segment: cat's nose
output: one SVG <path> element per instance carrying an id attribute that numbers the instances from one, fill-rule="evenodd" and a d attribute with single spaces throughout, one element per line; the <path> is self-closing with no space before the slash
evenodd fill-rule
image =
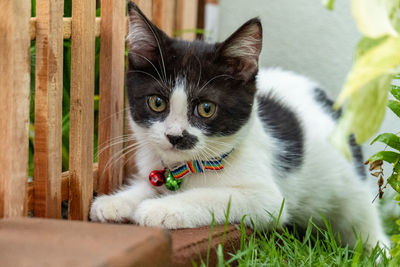
<path id="1" fill-rule="evenodd" d="M 166 134 L 166 136 L 170 143 L 177 149 L 183 150 L 190 149 L 194 148 L 197 142 L 198 142 L 198 138 L 195 136 L 190 134 L 185 130 L 184 130 L 181 135 L 172 135 Z"/>
<path id="2" fill-rule="evenodd" d="M 168 133 L 166 136 L 171 144 L 175 146 L 176 145 L 180 143 L 182 141 L 183 137 L 183 136 L 168 135 Z"/>

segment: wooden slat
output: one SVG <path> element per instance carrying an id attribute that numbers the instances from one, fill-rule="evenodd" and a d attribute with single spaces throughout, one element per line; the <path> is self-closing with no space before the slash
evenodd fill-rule
<path id="1" fill-rule="evenodd" d="M 152 13 L 152 19 L 153 23 L 164 31 L 167 35 L 172 36 L 173 36 L 175 27 L 175 21 L 174 17 L 175 11 L 175 0 L 153 0 Z"/>
<path id="2" fill-rule="evenodd" d="M 149 20 L 153 19 L 152 18 L 152 11 L 153 1 L 149 0 L 136 0 L 135 2 L 137 5 Z"/>
<path id="3" fill-rule="evenodd" d="M 25 203 L 25 199 L 28 173 L 28 138 L 30 91 L 30 44 L 29 21 L 31 9 L 31 1 L 21 0 L 0 0 L 0 7 L 0 121 L 0 217 L 6 217 L 21 216 L 26 214 Z"/>
<path id="4" fill-rule="evenodd" d="M 69 166 L 70 170 L 69 193 L 69 219 L 87 220 L 93 191 L 92 169 L 93 159 L 93 134 L 94 114 L 93 110 L 94 104 L 94 72 L 95 62 L 94 58 L 95 48 L 95 1 L 89 0 L 72 0 L 72 32 L 71 55 L 71 89 L 70 93 L 71 97 L 70 116 L 70 147 Z"/>
<path id="5" fill-rule="evenodd" d="M 60 178 L 61 182 L 61 198 L 63 201 L 69 199 L 69 179 L 70 175 L 69 171 L 67 171 L 62 173 Z M 33 182 L 29 182 L 27 188 L 26 206 L 28 212 L 34 210 L 34 199 L 33 201 L 34 193 L 34 187 Z M 98 165 L 99 164 L 95 163 L 92 170 L 93 172 L 93 186 L 94 192 L 97 192 L 98 177 Z"/>
<path id="6" fill-rule="evenodd" d="M 72 18 L 68 17 L 64 17 L 66 18 L 63 18 L 63 38 L 66 39 L 70 39 L 71 37 L 72 23 Z M 35 40 L 36 38 L 36 24 L 37 18 L 33 16 L 30 20 L 30 36 L 31 40 Z M 100 37 L 100 23 L 101 19 L 100 17 L 96 17 L 95 28 L 95 35 L 96 37 Z"/>
<path id="7" fill-rule="evenodd" d="M 205 11 L 206 1 L 204 0 L 198 0 L 197 18 L 197 28 L 200 29 L 204 29 L 205 27 Z M 203 37 L 203 33 L 197 33 L 196 35 L 196 39 L 204 39 Z"/>
<path id="8" fill-rule="evenodd" d="M 62 147 L 62 104 L 63 82 L 63 24 L 64 0 L 37 0 L 36 43 L 36 64 L 35 95 L 35 114 L 34 165 L 34 208 L 36 217 L 61 218 L 61 178 L 60 180 L 62 165 L 61 155 Z"/>
<path id="9" fill-rule="evenodd" d="M 178 36 L 182 39 L 187 40 L 194 40 L 196 36 L 197 23 L 198 5 L 198 0 L 177 0 L 176 28 L 177 32 L 181 32 L 182 33 Z"/>
<path id="10" fill-rule="evenodd" d="M 123 134 L 124 116 L 124 62 L 125 40 L 126 27 L 125 18 L 125 0 L 101 0 L 101 28 L 100 61 L 100 89 L 98 137 L 99 151 L 102 151 L 99 155 L 99 193 L 108 193 L 117 188 L 122 184 L 123 172 L 123 157 L 122 153 L 123 145 L 123 140 L 117 142 L 116 138 L 121 138 Z"/>

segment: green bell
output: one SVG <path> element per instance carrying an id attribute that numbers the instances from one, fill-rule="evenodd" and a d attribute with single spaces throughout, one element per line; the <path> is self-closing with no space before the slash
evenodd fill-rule
<path id="1" fill-rule="evenodd" d="M 174 191 L 178 190 L 181 186 L 182 182 L 182 179 L 175 179 L 170 171 L 168 169 L 168 173 L 166 179 L 165 185 L 168 190 Z"/>

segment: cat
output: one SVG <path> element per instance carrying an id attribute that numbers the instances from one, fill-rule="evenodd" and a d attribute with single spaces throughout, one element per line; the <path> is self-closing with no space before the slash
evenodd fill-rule
<path id="1" fill-rule="evenodd" d="M 262 48 L 262 27 L 259 18 L 250 19 L 223 42 L 214 44 L 197 41 L 189 42 L 170 38 L 148 20 L 136 5 L 130 2 L 128 7 L 129 13 L 129 33 L 127 39 L 130 46 L 126 86 L 130 107 L 130 122 L 136 142 L 136 162 L 138 170 L 128 185 L 110 195 L 102 195 L 93 200 L 90 213 L 90 220 L 102 222 L 120 222 L 129 221 L 140 225 L 162 227 L 170 229 L 199 227 L 210 225 L 214 217 L 215 223 L 224 224 L 228 203 L 230 203 L 229 223 L 239 223 L 243 217 L 246 225 L 266 230 L 274 227 L 277 217 L 280 224 L 294 224 L 305 227 L 311 217 L 317 225 L 324 226 L 323 217 L 330 221 L 333 231 L 340 234 L 342 242 L 354 247 L 357 235 L 361 235 L 371 249 L 379 242 L 381 247 L 388 246 L 389 242 L 383 231 L 377 209 L 372 203 L 373 195 L 369 192 L 360 148 L 356 145 L 353 137 L 350 141 L 353 152 L 353 163 L 349 162 L 328 141 L 340 114 L 332 109 L 332 102 L 314 81 L 300 75 L 279 69 L 265 69 L 258 66 L 259 55 Z"/>

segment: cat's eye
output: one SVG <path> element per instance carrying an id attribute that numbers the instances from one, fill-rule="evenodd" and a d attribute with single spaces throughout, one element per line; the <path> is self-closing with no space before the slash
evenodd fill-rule
<path id="1" fill-rule="evenodd" d="M 194 114 L 198 117 L 209 118 L 214 114 L 216 110 L 216 106 L 214 103 L 210 102 L 200 102 L 196 107 L 194 111 Z"/>
<path id="2" fill-rule="evenodd" d="M 166 101 L 161 97 L 157 95 L 151 95 L 148 100 L 148 104 L 151 109 L 156 112 L 161 112 L 165 110 L 167 106 L 166 103 Z"/>

